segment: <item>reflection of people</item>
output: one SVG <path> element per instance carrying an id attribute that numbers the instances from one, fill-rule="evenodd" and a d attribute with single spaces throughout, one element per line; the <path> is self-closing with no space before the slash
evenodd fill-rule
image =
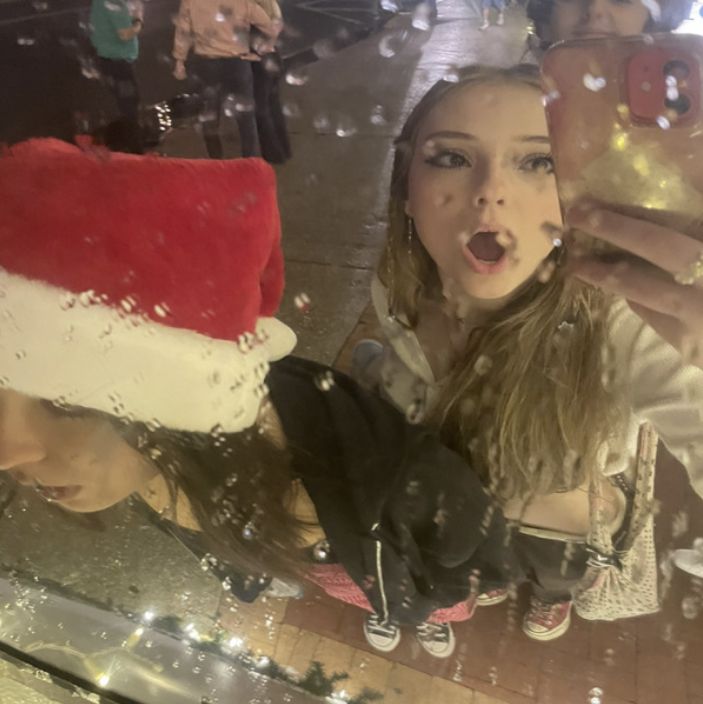
<path id="1" fill-rule="evenodd" d="M 206 561 L 244 576 L 243 590 L 256 592 L 256 575 L 305 575 L 335 597 L 373 611 L 378 632 L 385 627 L 384 649 L 390 650 L 399 640 L 398 624 L 417 624 L 420 643 L 431 654 L 446 658 L 454 648 L 454 635 L 445 620 L 471 617 L 473 583 L 503 586 L 512 568 L 502 515 L 464 461 L 420 426 L 411 425 L 389 404 L 321 365 L 285 356 L 295 343 L 293 332 L 271 316 L 279 304 L 283 280 L 274 179 L 270 167 L 258 160 L 220 162 L 159 159 L 115 154 L 109 160 L 53 140 L 37 140 L 12 147 L 0 160 L 3 215 L 0 288 L 13 325 L 4 327 L 0 356 L 0 467 L 50 501 L 75 512 L 99 511 L 136 493 L 154 509 L 197 536 Z"/>
<path id="2" fill-rule="evenodd" d="M 280 164 L 291 158 L 291 150 L 283 111 L 280 100 L 280 79 L 283 72 L 283 65 L 281 57 L 275 45 L 275 40 L 252 32 L 252 47 L 256 54 L 261 57 L 261 61 L 252 61 L 256 117 L 262 157 L 270 163 Z M 277 26 L 282 27 L 282 15 L 277 0 L 255 0 Z"/>
<path id="3" fill-rule="evenodd" d="M 580 213 L 578 224 L 660 265 L 667 271 L 694 271 L 698 283 L 692 287 L 647 278 L 647 286 L 663 286 L 657 303 L 643 287 L 644 277 L 626 285 L 604 284 L 608 266 L 585 262 L 572 265 L 579 278 L 566 275 L 560 264 L 564 247 L 547 226 L 561 221 L 536 67 L 523 66 L 509 69 L 466 68 L 458 83 L 439 82 L 415 107 L 398 140 L 392 179 L 387 246 L 372 291 L 375 307 L 389 343 L 387 350 L 366 342 L 355 351 L 356 366 L 401 408 L 422 406 L 451 448 L 467 452 L 507 515 L 524 525 L 513 541 L 533 586 L 533 599 L 523 625 L 526 635 L 542 641 L 560 636 L 570 626 L 571 596 L 584 574 L 589 551 L 583 542 L 590 533 L 589 486 L 594 475 L 615 478 L 601 483 L 608 507 L 602 520 L 618 546 L 629 510 L 639 425 L 649 420 L 672 452 L 686 465 L 696 490 L 703 495 L 703 371 L 683 360 L 675 336 L 666 334 L 662 315 L 673 286 L 682 303 L 678 320 L 700 345 L 703 298 L 700 288 L 700 244 L 686 238 L 673 247 L 673 234 L 654 227 L 659 236 L 642 240 L 629 219 L 609 214 L 596 226 Z M 501 591 L 481 594 L 479 604 L 497 603 L 507 596 Z M 591 284 L 592 280 L 619 295 L 613 300 Z"/>
<path id="4" fill-rule="evenodd" d="M 644 32 L 667 32 L 676 29 L 689 15 L 692 0 L 663 0 L 648 2 L 637 0 L 630 2 L 618 2 L 614 0 L 527 0 L 527 13 L 533 24 L 544 49 L 554 42 L 578 37 L 617 36 L 635 35 Z M 654 7 L 660 16 L 654 18 L 649 9 Z"/>
<path id="5" fill-rule="evenodd" d="M 256 122 L 251 62 L 256 58 L 250 54 L 250 27 L 255 27 L 274 40 L 281 27 L 271 20 L 261 7 L 252 0 L 182 0 L 176 20 L 173 53 L 175 64 L 174 75 L 181 80 L 186 78 L 185 59 L 193 48 L 192 71 L 204 85 L 205 106 L 202 123 L 205 142 L 210 158 L 223 159 L 223 150 L 219 130 L 224 95 L 232 95 L 231 108 L 238 126 L 242 157 L 261 155 Z"/>
<path id="6" fill-rule="evenodd" d="M 140 4 L 131 9 L 127 0 L 93 0 L 90 13 L 91 39 L 99 58 L 100 70 L 115 98 L 121 116 L 136 123 L 138 119 L 139 101 L 139 93 L 134 68 L 134 64 L 139 54 L 139 43 L 138 36 L 143 26 L 143 12 Z"/>
<path id="7" fill-rule="evenodd" d="M 491 8 L 495 10 L 497 14 L 496 24 L 501 27 L 504 23 L 504 17 L 505 5 L 504 0 L 482 0 L 482 7 L 483 21 L 479 28 L 483 30 L 487 29 L 490 25 L 490 14 Z"/>

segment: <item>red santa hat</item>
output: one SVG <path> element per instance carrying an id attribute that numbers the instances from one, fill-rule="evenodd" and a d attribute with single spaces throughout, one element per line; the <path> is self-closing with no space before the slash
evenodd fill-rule
<path id="1" fill-rule="evenodd" d="M 273 317 L 283 292 L 283 268 L 274 171 L 259 159 L 213 161 L 134 156 L 76 147 L 53 139 L 36 139 L 8 148 L 0 159 L 0 385 L 22 393 L 180 430 L 208 432 L 215 426 L 232 433 L 255 424 L 269 362 L 291 352 L 295 344 L 295 333 Z"/>

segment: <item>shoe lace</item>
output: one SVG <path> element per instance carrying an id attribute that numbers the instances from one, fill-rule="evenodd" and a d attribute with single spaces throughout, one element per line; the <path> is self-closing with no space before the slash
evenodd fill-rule
<path id="1" fill-rule="evenodd" d="M 395 634 L 397 627 L 390 623 L 382 623 L 376 614 L 370 614 L 367 619 L 367 629 L 370 633 L 384 636 L 391 637 Z"/>
<path id="2" fill-rule="evenodd" d="M 558 617 L 561 608 L 563 604 L 559 602 L 555 603 L 551 603 L 545 602 L 539 599 L 533 598 L 530 603 L 529 618 L 536 621 L 549 623 Z"/>
<path id="3" fill-rule="evenodd" d="M 424 640 L 430 640 L 447 642 L 449 638 L 448 627 L 444 624 L 437 624 L 425 622 L 416 627 L 417 633 L 420 638 Z"/>

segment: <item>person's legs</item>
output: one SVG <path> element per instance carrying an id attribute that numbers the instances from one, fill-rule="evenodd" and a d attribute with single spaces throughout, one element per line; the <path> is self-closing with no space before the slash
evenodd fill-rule
<path id="1" fill-rule="evenodd" d="M 523 622 L 523 630 L 529 637 L 539 640 L 550 640 L 560 636 L 569 629 L 572 591 L 584 576 L 587 565 L 588 554 L 584 544 L 554 540 L 516 533 L 514 539 L 514 548 L 523 569 L 532 585 L 533 596 L 530 607 Z"/>
<path id="2" fill-rule="evenodd" d="M 497 21 L 497 25 L 502 26 L 504 23 L 504 16 L 505 4 L 504 0 L 494 0 L 494 5 L 498 13 Z"/>
<path id="3" fill-rule="evenodd" d="M 275 54 L 268 54 L 259 62 L 252 62 L 253 86 L 257 126 L 262 156 L 266 160 L 271 163 L 284 163 L 290 156 L 290 148 L 279 96 L 278 87 L 280 71 L 280 58 Z"/>
<path id="4" fill-rule="evenodd" d="M 275 52 L 270 55 L 278 69 L 276 72 L 271 72 L 272 79 L 271 84 L 270 101 L 269 103 L 271 116 L 281 153 L 285 160 L 289 159 L 292 155 L 287 127 L 280 99 L 280 81 L 283 74 L 283 64 L 279 52 Z"/>
<path id="5" fill-rule="evenodd" d="M 480 27 L 481 30 L 488 28 L 490 23 L 489 20 L 489 15 L 491 3 L 491 0 L 482 0 L 482 5 L 483 21 Z"/>
<path id="6" fill-rule="evenodd" d="M 214 159 L 223 159 L 223 148 L 219 132 L 222 98 L 221 72 L 220 59 L 211 59 L 195 55 L 192 61 L 193 73 L 200 83 L 203 101 L 201 120 L 203 135 L 209 158 Z"/>
<path id="7" fill-rule="evenodd" d="M 128 61 L 99 57 L 100 70 L 107 84 L 114 96 L 121 116 L 136 123 L 138 122 L 139 102 L 139 93 L 133 63 Z"/>
<path id="8" fill-rule="evenodd" d="M 255 105 L 252 67 L 251 62 L 235 57 L 223 59 L 223 86 L 226 92 L 236 95 L 241 100 L 243 109 L 237 110 L 235 117 L 239 132 L 242 156 L 247 157 L 261 156 L 261 152 L 254 105 Z"/>

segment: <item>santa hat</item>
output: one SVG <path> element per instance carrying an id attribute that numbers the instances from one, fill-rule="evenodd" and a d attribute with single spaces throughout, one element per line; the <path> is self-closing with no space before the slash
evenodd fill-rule
<path id="1" fill-rule="evenodd" d="M 289 354 L 295 344 L 295 333 L 272 317 L 278 306 L 283 290 L 283 265 L 273 169 L 259 159 L 208 161 L 111 154 L 103 150 L 83 149 L 52 139 L 36 139 L 8 148 L 0 158 L 0 384 L 21 393 L 180 430 L 235 432 L 255 424 L 269 362 Z"/>

